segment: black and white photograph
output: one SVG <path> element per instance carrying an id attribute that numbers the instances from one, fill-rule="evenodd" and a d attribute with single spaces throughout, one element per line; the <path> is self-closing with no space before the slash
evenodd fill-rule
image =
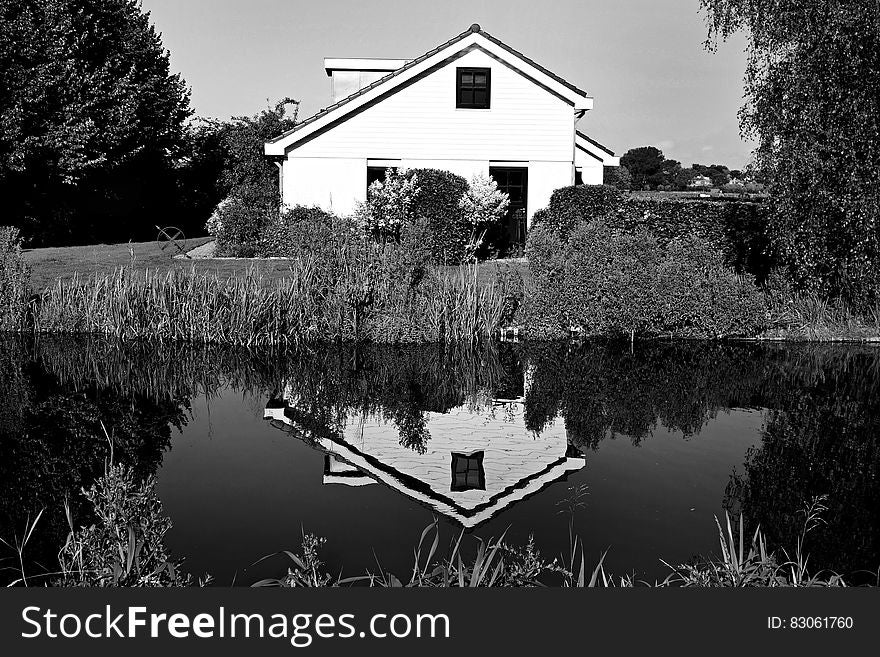
<path id="1" fill-rule="evenodd" d="M 836 600 L 854 600 L 880 584 L 880 3 L 876 0 L 409 0 L 0 0 L 0 578 L 10 602 L 27 590 L 168 588 L 235 591 L 264 589 L 346 589 L 337 600 L 368 590 L 473 588 L 528 589 L 569 589 L 848 588 Z M 169 609 L 128 607 L 126 637 L 267 635 L 300 647 L 297 622 L 228 615 L 168 620 Z M 25 639 L 91 635 L 87 621 L 18 603 L 0 622 Z M 337 636 L 416 637 L 422 619 L 402 596 L 388 619 L 330 619 Z M 797 616 L 780 608 L 757 628 L 768 633 L 802 629 L 841 641 L 860 621 L 848 615 Z M 650 594 L 655 605 L 675 604 L 672 590 Z M 437 604 L 438 617 L 455 625 L 454 606 Z M 596 605 L 608 591 L 580 594 Z"/>

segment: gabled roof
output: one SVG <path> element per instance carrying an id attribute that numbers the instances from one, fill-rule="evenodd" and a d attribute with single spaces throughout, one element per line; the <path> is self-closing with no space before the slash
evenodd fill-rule
<path id="1" fill-rule="evenodd" d="M 614 154 L 614 152 L 609 149 L 580 131 L 576 131 L 576 135 L 575 144 L 577 148 L 593 158 L 599 161 L 605 166 L 619 166 L 620 162 L 620 158 Z"/>
<path id="2" fill-rule="evenodd" d="M 510 66 L 520 73 L 566 101 L 577 110 L 588 110 L 592 108 L 592 98 L 585 92 L 484 31 L 474 23 L 468 30 L 407 63 L 371 84 L 309 117 L 293 128 L 265 144 L 265 155 L 284 155 L 287 148 L 326 127 L 330 127 L 359 109 L 381 100 L 406 84 L 447 64 L 451 60 L 474 49 L 479 49 Z"/>

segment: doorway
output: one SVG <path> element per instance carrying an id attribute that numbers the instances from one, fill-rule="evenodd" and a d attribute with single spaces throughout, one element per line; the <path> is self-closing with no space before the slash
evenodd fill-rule
<path id="1" fill-rule="evenodd" d="M 486 243 L 489 249 L 496 252 L 499 257 L 521 254 L 525 246 L 526 228 L 528 181 L 528 166 L 508 167 L 490 167 L 489 174 L 498 186 L 499 190 L 508 194 L 510 201 L 507 211 L 500 224 L 487 232 Z"/>

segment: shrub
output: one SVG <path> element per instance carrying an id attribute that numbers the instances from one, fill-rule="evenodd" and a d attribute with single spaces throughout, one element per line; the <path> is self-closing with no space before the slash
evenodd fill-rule
<path id="1" fill-rule="evenodd" d="M 0 331 L 13 330 L 19 328 L 24 320 L 29 288 L 29 269 L 23 258 L 21 248 L 21 242 L 18 229 L 13 227 L 0 226 Z"/>
<path id="2" fill-rule="evenodd" d="M 277 200 L 260 194 L 241 190 L 228 197 L 218 205 L 207 226 L 216 239 L 217 255 L 233 257 L 255 257 L 260 249 L 260 237 L 266 227 L 274 222 L 278 215 Z"/>
<path id="3" fill-rule="evenodd" d="M 413 205 L 420 191 L 418 173 L 414 171 L 389 169 L 386 173 L 385 181 L 374 181 L 368 191 L 368 198 L 366 204 L 358 209 L 357 215 L 365 232 L 380 243 L 399 240 L 401 230 L 403 226 L 412 222 L 414 218 Z"/>
<path id="4" fill-rule="evenodd" d="M 417 176 L 420 190 L 411 207 L 412 215 L 416 218 L 425 220 L 431 232 L 431 242 L 432 252 L 435 262 L 446 265 L 464 262 L 467 256 L 467 246 L 470 236 L 470 227 L 467 223 L 465 214 L 460 205 L 460 201 L 469 188 L 468 182 L 462 177 L 448 171 L 435 169 L 414 169 L 409 171 L 409 175 Z"/>
<path id="5" fill-rule="evenodd" d="M 665 246 L 648 231 L 624 232 L 601 220 L 581 223 L 572 231 L 567 242 L 563 242 L 557 232 L 545 227 L 537 227 L 530 232 L 527 247 L 531 279 L 526 286 L 522 320 L 527 333 L 533 337 L 564 337 L 572 327 L 586 334 L 634 334 L 650 336 L 663 335 L 709 338 L 756 334 L 767 320 L 763 297 L 752 283 L 742 279 L 724 265 L 720 255 L 710 244 L 696 236 L 673 240 Z"/>
<path id="6" fill-rule="evenodd" d="M 483 176 L 476 177 L 470 185 L 464 178 L 448 171 L 435 169 L 409 169 L 400 171 L 388 170 L 385 182 L 377 181 L 371 185 L 367 201 L 356 209 L 354 220 L 375 242 L 382 244 L 399 241 L 403 227 L 422 222 L 420 230 L 430 247 L 433 262 L 445 265 L 460 264 L 475 258 L 482 245 L 486 230 L 503 215 L 508 200 L 493 181 Z"/>
<path id="7" fill-rule="evenodd" d="M 558 232 L 541 224 L 533 226 L 527 235 L 526 254 L 529 264 L 529 276 L 525 279 L 523 287 L 524 301 L 521 310 L 520 321 L 532 335 L 540 337 L 559 337 L 567 334 L 566 315 L 563 291 L 565 272 L 566 246 Z"/>
<path id="8" fill-rule="evenodd" d="M 623 194 L 616 188 L 605 185 L 582 185 L 565 187 L 557 189 L 552 193 L 546 216 L 542 216 L 541 220 L 545 226 L 554 230 L 565 240 L 576 226 L 585 220 L 588 221 L 607 216 L 616 211 L 622 211 L 622 204 Z"/>
<path id="9" fill-rule="evenodd" d="M 647 230 L 664 246 L 674 240 L 696 235 L 722 252 L 725 264 L 739 273 L 751 273 L 761 284 L 774 266 L 774 257 L 767 231 L 768 215 L 766 208 L 760 203 L 740 201 L 717 201 L 682 198 L 645 197 L 620 191 L 610 186 L 589 186 L 564 187 L 554 191 L 546 212 L 537 212 L 533 225 L 540 224 L 557 232 L 565 240 L 580 222 L 602 219 L 612 228 L 633 234 Z"/>
<path id="10" fill-rule="evenodd" d="M 660 292 L 659 269 L 662 254 L 655 238 L 646 232 L 628 234 L 613 230 L 601 222 L 581 223 L 571 234 L 566 251 L 565 272 L 562 291 L 566 305 L 568 324 L 590 334 L 606 334 L 651 333 L 658 325 L 657 309 Z"/>
<path id="11" fill-rule="evenodd" d="M 161 502 L 155 491 L 155 479 L 151 477 L 139 484 L 131 468 L 121 465 L 111 465 L 108 470 L 84 495 L 93 506 L 97 522 L 91 526 L 75 529 L 71 525 L 71 533 L 59 555 L 62 575 L 58 585 L 95 587 L 110 586 L 154 587 L 183 586 L 191 583 L 190 577 L 179 574 L 180 563 L 171 560 L 164 542 L 165 536 L 171 527 L 170 520 L 164 515 Z"/>
<path id="12" fill-rule="evenodd" d="M 318 254 L 326 250 L 333 237 L 332 234 L 334 223 L 339 221 L 335 216 L 319 208 L 298 205 L 286 210 L 262 228 L 257 253 L 258 257 L 303 257 L 310 254 Z"/>
<path id="13" fill-rule="evenodd" d="M 663 291 L 658 300 L 663 324 L 668 332 L 685 337 L 719 337 L 731 335 L 753 335 L 758 333 L 766 323 L 766 302 L 754 284 L 725 267 L 720 253 L 698 237 L 691 236 L 675 240 L 669 244 L 659 270 L 659 289 Z"/>

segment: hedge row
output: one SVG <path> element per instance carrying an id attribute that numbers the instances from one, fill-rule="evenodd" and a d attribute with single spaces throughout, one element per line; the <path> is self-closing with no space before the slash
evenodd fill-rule
<path id="1" fill-rule="evenodd" d="M 725 266 L 719 251 L 696 235 L 670 239 L 665 245 L 647 231 L 625 232 L 600 221 L 581 223 L 574 227 L 565 242 L 556 231 L 545 225 L 530 230 L 527 246 L 531 278 L 526 287 L 522 313 L 522 323 L 528 338 L 564 338 L 572 328 L 589 335 L 629 335 L 716 338 L 730 336 L 751 336 L 760 331 L 766 321 L 766 307 L 761 295 L 754 285 Z"/>
<path id="2" fill-rule="evenodd" d="M 632 234 L 648 231 L 663 245 L 680 238 L 695 236 L 722 252 L 724 263 L 739 273 L 753 275 L 761 284 L 775 265 L 767 232 L 768 216 L 766 208 L 760 203 L 741 201 L 716 201 L 696 199 L 642 197 L 608 186 L 588 186 L 561 187 L 553 192 L 548 208 L 535 214 L 533 225 L 541 225 L 552 230 L 565 241 L 579 223 L 601 219 L 608 227 Z"/>

